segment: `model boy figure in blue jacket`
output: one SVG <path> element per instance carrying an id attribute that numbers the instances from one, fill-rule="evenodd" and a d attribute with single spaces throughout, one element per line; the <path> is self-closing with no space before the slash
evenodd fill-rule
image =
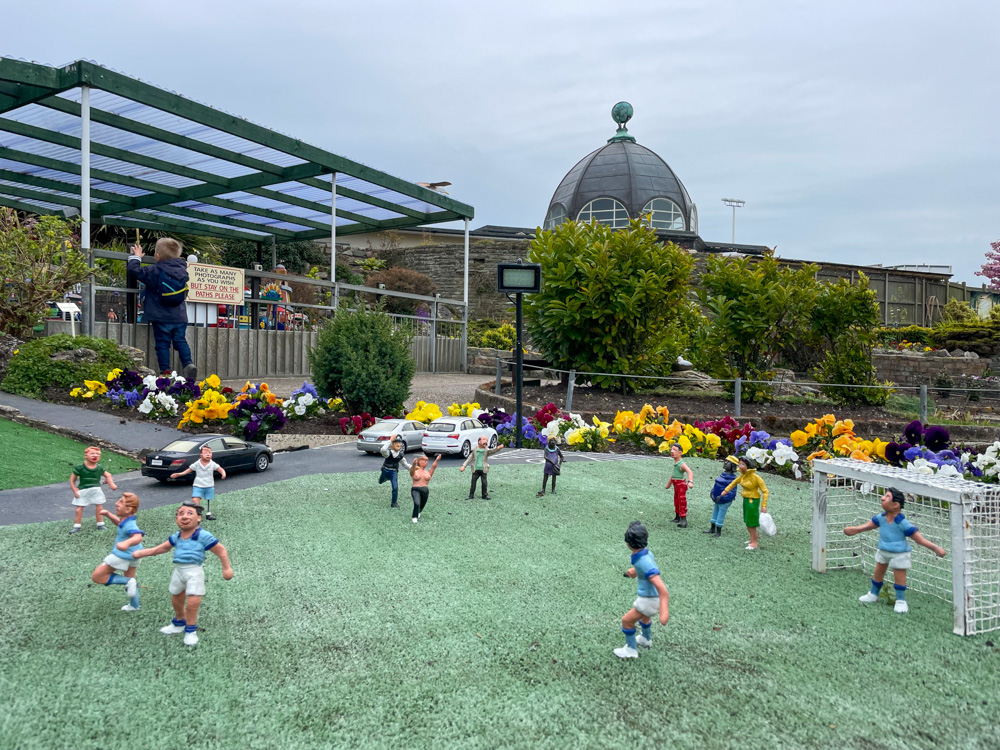
<path id="1" fill-rule="evenodd" d="M 193 363 L 190 348 L 186 340 L 187 314 L 184 298 L 188 282 L 187 261 L 182 258 L 183 246 L 179 241 L 169 238 L 159 238 L 156 243 L 154 252 L 155 264 L 142 267 L 143 248 L 137 243 L 131 247 L 132 254 L 127 261 L 127 277 L 129 281 L 138 281 L 146 286 L 143 308 L 143 320 L 152 324 L 159 372 L 170 375 L 170 354 L 171 346 L 176 349 L 182 365 L 182 375 L 189 380 L 197 380 L 197 370 Z M 169 286 L 180 290 L 165 296 L 161 290 Z M 169 277 L 166 284 L 161 283 L 161 273 Z"/>
<path id="2" fill-rule="evenodd" d="M 704 532 L 709 534 L 716 538 L 720 537 L 724 519 L 736 495 L 736 487 L 727 493 L 723 493 L 728 485 L 734 481 L 736 477 L 735 469 L 739 464 L 739 460 L 734 456 L 729 456 L 723 462 L 723 470 L 720 476 L 716 479 L 710 494 L 714 506 L 710 529 Z"/>

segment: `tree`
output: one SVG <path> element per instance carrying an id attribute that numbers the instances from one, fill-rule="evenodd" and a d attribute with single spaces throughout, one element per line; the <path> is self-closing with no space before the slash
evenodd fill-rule
<path id="1" fill-rule="evenodd" d="M 276 253 L 278 261 L 284 265 L 289 273 L 300 274 L 306 272 L 311 265 L 316 265 L 329 267 L 329 255 L 316 243 L 309 241 L 296 241 L 277 244 Z M 239 240 L 225 240 L 220 243 L 221 250 L 220 259 L 222 264 L 227 266 L 248 269 L 257 261 L 257 244 L 251 241 Z M 263 266 L 270 271 L 271 253 L 270 243 L 264 243 L 262 250 Z M 338 279 L 340 274 L 338 265 Z"/>
<path id="2" fill-rule="evenodd" d="M 368 312 L 362 307 L 353 312 L 343 307 L 320 328 L 316 344 L 310 352 L 313 381 L 322 396 L 342 398 L 349 411 L 356 413 L 365 412 L 378 416 L 398 413 L 408 395 L 416 366 L 410 351 L 410 336 L 404 329 L 395 327 L 392 320 L 380 307 Z"/>
<path id="3" fill-rule="evenodd" d="M 981 270 L 974 273 L 989 279 L 989 289 L 995 292 L 1000 292 L 1000 239 L 991 243 L 991 249 L 985 253 L 987 262 L 982 265 Z"/>
<path id="4" fill-rule="evenodd" d="M 714 374 L 754 381 L 769 380 L 772 368 L 783 343 L 803 338 L 808 331 L 809 314 L 815 301 L 818 266 L 808 264 L 798 269 L 782 266 L 772 256 L 757 260 L 714 256 L 709 259 L 707 272 L 702 276 L 702 288 L 697 295 L 712 320 L 712 340 L 724 359 L 724 371 Z M 743 399 L 749 402 L 769 399 L 772 393 L 765 385 L 754 383 L 745 385 L 742 391 Z"/>
<path id="5" fill-rule="evenodd" d="M 89 276 L 86 257 L 80 248 L 79 239 L 72 224 L 55 216 L 32 216 L 22 221 L 14 210 L 0 207 L 0 282 L 4 283 L 0 297 L 0 331 L 24 340 L 31 335 L 33 327 L 42 321 L 51 308 L 51 302 L 62 300 L 66 294 Z"/>
<path id="6" fill-rule="evenodd" d="M 542 292 L 526 297 L 525 314 L 531 341 L 554 367 L 581 371 L 659 376 L 669 375 L 678 351 L 676 323 L 688 294 L 692 261 L 688 253 L 673 243 L 662 243 L 653 231 L 635 219 L 627 230 L 614 230 L 600 223 L 566 222 L 549 231 L 540 232 L 529 248 L 529 259 L 542 265 Z M 641 381 L 599 375 L 590 377 L 593 384 L 606 388 L 644 385 Z"/>

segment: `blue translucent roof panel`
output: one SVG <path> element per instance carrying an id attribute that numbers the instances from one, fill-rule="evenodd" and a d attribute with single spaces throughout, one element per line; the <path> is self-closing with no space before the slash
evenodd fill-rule
<path id="1" fill-rule="evenodd" d="M 401 179 L 218 110 L 89 61 L 77 61 L 58 68 L 0 57 L 0 186 L 7 185 L 3 197 L 19 208 L 38 205 L 39 209 L 64 210 L 42 196 L 59 197 L 62 203 L 79 203 L 82 86 L 89 86 L 92 205 L 92 223 L 144 222 L 182 231 L 194 227 L 217 236 L 256 236 L 274 232 L 281 239 L 320 238 L 330 225 L 330 181 L 335 173 L 338 188 L 336 225 L 351 232 L 417 225 L 474 216 L 471 207 Z"/>

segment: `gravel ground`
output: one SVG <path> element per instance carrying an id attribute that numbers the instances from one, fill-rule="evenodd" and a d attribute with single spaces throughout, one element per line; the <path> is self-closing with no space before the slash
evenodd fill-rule
<path id="1" fill-rule="evenodd" d="M 406 407 L 411 408 L 419 400 L 437 404 L 443 408 L 454 402 L 463 403 L 471 401 L 476 387 L 491 378 L 483 375 L 472 375 L 460 373 L 418 373 L 413 380 L 410 397 L 406 402 Z M 305 378 L 275 378 L 266 380 L 271 390 L 279 396 L 284 398 L 289 396 L 292 391 L 300 387 Z M 223 385 L 239 390 L 245 384 L 245 380 L 223 380 Z"/>

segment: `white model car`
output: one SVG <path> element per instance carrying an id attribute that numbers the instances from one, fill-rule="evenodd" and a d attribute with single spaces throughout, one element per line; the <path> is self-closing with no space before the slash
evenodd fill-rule
<path id="1" fill-rule="evenodd" d="M 466 458 L 477 445 L 480 437 L 486 437 L 490 448 L 496 447 L 499 441 L 495 430 L 483 424 L 477 419 L 463 416 L 457 417 L 440 417 L 428 425 L 423 433 L 422 448 L 426 454 L 451 453 L 458 453 Z"/>
<path id="2" fill-rule="evenodd" d="M 390 438 L 394 434 L 398 434 L 404 445 L 404 451 L 420 450 L 422 437 L 426 425 L 420 421 L 402 419 L 404 420 L 387 420 L 381 421 L 361 432 L 358 437 L 357 446 L 358 450 L 369 453 L 379 453 L 382 447 Z"/>

